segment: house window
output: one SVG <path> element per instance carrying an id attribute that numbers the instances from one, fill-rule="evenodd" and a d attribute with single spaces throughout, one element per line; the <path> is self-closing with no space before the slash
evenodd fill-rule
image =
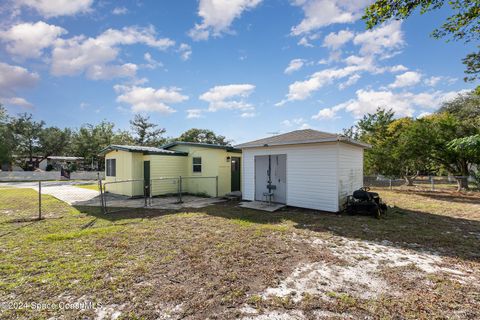
<path id="1" fill-rule="evenodd" d="M 115 177 L 116 175 L 116 159 L 107 159 L 106 162 L 106 176 Z"/>
<path id="2" fill-rule="evenodd" d="M 202 161 L 201 157 L 193 157 L 193 172 L 202 172 Z"/>

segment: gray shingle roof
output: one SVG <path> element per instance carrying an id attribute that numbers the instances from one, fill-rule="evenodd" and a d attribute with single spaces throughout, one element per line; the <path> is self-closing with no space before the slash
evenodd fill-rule
<path id="1" fill-rule="evenodd" d="M 339 141 L 366 148 L 370 147 L 369 145 L 349 138 L 338 134 L 334 134 L 310 129 L 303 130 L 298 130 L 278 135 L 256 140 L 248 142 L 235 146 L 236 147 L 241 149 L 245 148 L 269 146 L 283 145 L 300 144 L 310 143 L 331 142 Z"/>
<path id="2" fill-rule="evenodd" d="M 122 145 L 111 145 L 107 147 L 100 151 L 100 154 L 102 154 L 112 150 L 119 150 L 133 152 L 138 152 L 146 154 L 155 154 L 176 155 L 187 155 L 187 153 L 183 152 L 168 150 L 163 149 L 155 147 L 140 146 Z"/>

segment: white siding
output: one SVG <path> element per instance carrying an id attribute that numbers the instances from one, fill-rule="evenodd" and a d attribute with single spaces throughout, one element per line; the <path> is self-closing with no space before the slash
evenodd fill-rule
<path id="1" fill-rule="evenodd" d="M 305 144 L 273 147 L 251 148 L 243 149 L 242 182 L 243 199 L 248 200 L 254 200 L 255 188 L 255 181 L 254 158 L 256 155 L 283 154 L 287 154 L 287 205 L 334 212 L 338 211 L 337 166 L 337 143 L 324 143 L 320 144 Z"/>
<path id="2" fill-rule="evenodd" d="M 341 208 L 342 208 L 346 200 L 347 195 L 351 195 L 353 191 L 358 189 L 363 186 L 363 149 L 359 147 L 354 146 L 343 143 L 339 143 L 338 154 L 339 192 L 339 203 Z"/>

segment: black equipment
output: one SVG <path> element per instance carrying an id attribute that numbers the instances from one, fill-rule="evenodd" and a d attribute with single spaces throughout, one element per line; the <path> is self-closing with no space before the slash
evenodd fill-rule
<path id="1" fill-rule="evenodd" d="M 348 214 L 367 214 L 379 218 L 387 213 L 387 205 L 383 202 L 378 193 L 373 192 L 369 192 L 370 188 L 368 187 L 363 187 L 353 192 L 353 195 L 348 196 L 346 205 L 345 210 Z"/>

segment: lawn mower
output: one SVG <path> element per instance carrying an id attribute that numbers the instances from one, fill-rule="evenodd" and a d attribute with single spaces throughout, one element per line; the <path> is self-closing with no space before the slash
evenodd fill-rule
<path id="1" fill-rule="evenodd" d="M 370 188 L 368 187 L 363 187 L 353 192 L 353 195 L 347 196 L 347 201 L 346 205 L 345 210 L 348 214 L 366 214 L 371 215 L 377 218 L 379 218 L 387 213 L 387 206 L 382 200 L 377 193 L 373 192 L 369 192 Z"/>

